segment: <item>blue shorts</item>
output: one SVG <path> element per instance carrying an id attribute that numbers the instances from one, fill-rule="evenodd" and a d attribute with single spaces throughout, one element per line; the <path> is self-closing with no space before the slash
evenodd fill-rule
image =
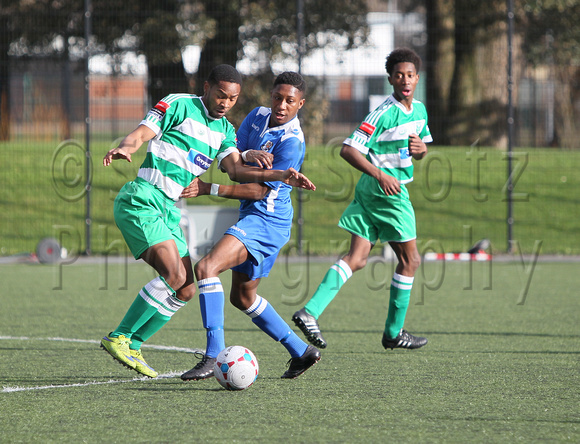
<path id="1" fill-rule="evenodd" d="M 243 243 L 250 255 L 249 259 L 243 263 L 237 266 L 232 268 L 232 270 L 246 274 L 252 280 L 268 276 L 280 250 L 290 239 L 291 228 L 287 223 L 279 224 L 271 219 L 266 219 L 260 215 L 252 214 L 244 216 L 234 225 L 227 230 L 226 233 L 235 237 Z"/>

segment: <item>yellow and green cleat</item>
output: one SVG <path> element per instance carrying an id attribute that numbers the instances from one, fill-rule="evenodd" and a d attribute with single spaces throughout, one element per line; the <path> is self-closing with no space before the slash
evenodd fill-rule
<path id="1" fill-rule="evenodd" d="M 129 348 L 130 340 L 121 334 L 119 337 L 114 337 L 106 336 L 101 339 L 101 347 L 106 351 L 116 360 L 123 365 L 131 369 L 136 369 L 137 361 L 131 356 L 131 352 Z"/>
<path id="2" fill-rule="evenodd" d="M 130 349 L 130 354 L 134 361 L 135 361 L 136 365 L 134 369 L 138 372 L 142 374 L 151 378 L 155 378 L 159 375 L 154 369 L 150 367 L 144 359 L 142 354 L 140 350 L 136 350 Z"/>

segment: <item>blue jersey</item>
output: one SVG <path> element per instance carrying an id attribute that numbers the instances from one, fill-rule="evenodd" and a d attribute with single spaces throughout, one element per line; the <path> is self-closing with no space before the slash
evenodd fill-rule
<path id="1" fill-rule="evenodd" d="M 238 147 L 241 152 L 252 149 L 265 151 L 274 154 L 273 169 L 286 170 L 291 167 L 299 171 L 303 162 L 305 153 L 305 140 L 299 121 L 297 117 L 283 125 L 269 128 L 271 109 L 264 107 L 258 107 L 248 114 L 242 123 L 237 133 Z M 293 187 L 280 181 L 263 183 L 271 189 L 268 194 L 261 200 L 241 200 L 240 211 L 240 218 L 250 214 L 259 213 L 264 216 L 275 219 L 276 223 L 290 226 L 292 222 L 293 211 L 290 193 Z"/>

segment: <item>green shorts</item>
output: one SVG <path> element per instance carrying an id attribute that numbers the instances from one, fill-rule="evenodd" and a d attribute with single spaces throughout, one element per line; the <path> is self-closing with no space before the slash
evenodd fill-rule
<path id="1" fill-rule="evenodd" d="M 115 221 L 123 236 L 133 256 L 138 260 L 149 247 L 168 240 L 174 240 L 176 244 L 181 257 L 189 256 L 189 252 L 183 231 L 179 225 L 181 217 L 180 209 L 175 206 L 175 201 L 167 197 L 154 186 L 142 179 L 138 178 L 134 181 L 129 182 L 124 185 L 117 196 L 114 203 L 114 215 Z"/>
<path id="2" fill-rule="evenodd" d="M 416 239 L 416 223 L 414 210 L 409 198 L 408 189 L 401 184 L 401 193 L 393 196 L 369 196 L 355 191 L 355 198 L 343 213 L 339 221 L 338 226 L 360 237 L 368 240 L 374 245 L 379 239 L 383 242 L 405 242 Z"/>

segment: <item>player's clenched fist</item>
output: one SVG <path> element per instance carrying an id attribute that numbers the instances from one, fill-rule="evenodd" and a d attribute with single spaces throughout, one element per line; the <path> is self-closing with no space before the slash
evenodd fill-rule
<path id="1" fill-rule="evenodd" d="M 409 140 L 408 145 L 409 153 L 414 159 L 419 160 L 427 153 L 427 146 L 417 134 L 413 134 L 409 136 Z"/>

